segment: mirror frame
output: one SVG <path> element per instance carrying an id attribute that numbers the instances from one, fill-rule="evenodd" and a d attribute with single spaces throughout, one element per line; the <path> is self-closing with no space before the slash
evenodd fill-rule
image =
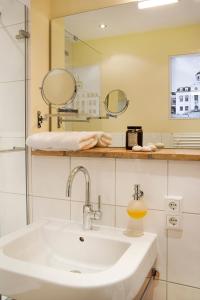
<path id="1" fill-rule="evenodd" d="M 103 103 L 104 103 L 104 107 L 108 115 L 112 117 L 117 117 L 119 115 L 123 114 L 127 109 L 129 105 L 129 101 L 130 102 L 127 97 L 124 91 L 120 89 L 114 89 L 110 91 L 106 96 Z M 125 95 L 126 103 L 124 107 L 121 111 L 117 112 L 113 112 L 108 109 L 108 107 L 106 99 L 109 95 L 110 94 L 113 92 L 114 92 L 117 91 L 123 93 Z"/>
<path id="2" fill-rule="evenodd" d="M 77 84 L 75 79 L 72 73 L 67 70 L 68 69 L 62 68 L 54 68 L 50 70 L 49 70 L 44 77 L 42 81 L 41 87 L 40 88 L 42 97 L 44 101 L 47 105 L 59 106 L 71 104 L 74 100 L 77 94 Z M 44 90 L 44 83 L 47 78 L 49 75 L 51 73 L 56 70 L 64 71 L 71 75 L 72 79 L 74 82 L 74 91 L 72 96 L 67 102 L 58 104 L 52 103 L 46 98 Z"/>

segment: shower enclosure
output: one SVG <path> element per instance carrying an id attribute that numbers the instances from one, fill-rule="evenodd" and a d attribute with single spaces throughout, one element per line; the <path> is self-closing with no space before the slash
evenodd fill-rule
<path id="1" fill-rule="evenodd" d="M 28 76 L 27 75 L 27 45 L 28 41 L 27 24 L 27 9 L 21 1 L 15 0 L 0 0 L 0 236 L 5 235 L 22 227 L 27 223 L 27 215 L 26 211 L 27 207 L 27 200 L 26 151 L 25 143 L 26 133 L 26 116 L 27 104 L 26 106 Z"/>

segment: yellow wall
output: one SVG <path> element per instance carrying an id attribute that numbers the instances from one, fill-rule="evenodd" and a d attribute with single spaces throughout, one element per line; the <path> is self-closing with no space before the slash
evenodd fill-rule
<path id="1" fill-rule="evenodd" d="M 130 105 L 127 111 L 117 119 L 113 119 L 97 121 L 90 121 L 90 124 L 78 123 L 72 124 L 73 130 L 102 130 L 114 132 L 115 131 L 125 131 L 128 125 L 142 125 L 146 132 L 194 132 L 200 130 L 200 120 L 169 120 L 169 101 L 170 97 L 169 78 L 169 56 L 178 54 L 199 52 L 200 48 L 200 25 L 192 25 L 184 27 L 165 29 L 149 32 L 132 34 L 90 41 L 87 42 L 103 54 L 103 61 L 101 65 L 102 91 L 102 102 L 108 92 L 118 88 L 125 91 L 130 102 Z M 94 64 L 94 58 L 92 55 L 88 56 L 84 49 L 84 45 L 78 43 L 73 46 L 73 64 L 77 66 L 82 66 L 86 64 Z"/>
<path id="2" fill-rule="evenodd" d="M 39 86 L 40 88 L 44 75 L 49 71 L 49 31 L 50 9 L 50 0 L 31 0 L 31 14 L 30 18 L 31 22 L 31 75 L 31 84 L 30 88 L 31 98 L 31 116 L 32 114 L 31 123 L 31 132 L 37 131 L 37 119 L 36 117 L 38 109 L 43 113 L 48 113 L 48 106 L 44 102 L 41 96 Z M 40 130 L 44 131 L 48 129 L 48 124 L 49 123 L 45 122 Z"/>
<path id="3" fill-rule="evenodd" d="M 43 113 L 48 113 L 48 106 L 44 102 L 41 97 L 39 88 L 41 84 L 43 78 L 49 69 L 49 25 L 50 19 L 87 10 L 101 8 L 108 6 L 130 2 L 132 0 L 31 0 L 31 13 L 30 17 L 31 21 L 31 44 L 30 48 L 31 60 L 31 74 L 30 99 L 31 103 L 30 108 L 32 117 L 30 126 L 32 132 L 39 131 L 43 131 L 48 130 L 48 123 L 44 122 L 41 129 L 37 129 L 37 125 L 36 114 L 38 109 Z"/>
<path id="4" fill-rule="evenodd" d="M 120 4 L 136 1 L 137 0 L 51 0 L 51 19 L 56 18 L 67 15 L 74 14 L 85 11 L 92 10 L 100 8 L 107 7 Z"/>
<path id="5" fill-rule="evenodd" d="M 51 25 L 51 68 L 65 68 L 65 42 L 64 35 L 65 37 L 64 24 L 64 18 L 58 18 L 60 19 L 52 20 Z"/>
<path id="6" fill-rule="evenodd" d="M 158 131 L 163 132 L 189 131 L 194 132 L 200 130 L 200 120 L 170 120 L 169 117 L 169 56 L 179 54 L 196 52 L 200 51 L 200 24 L 183 27 L 167 29 L 156 31 L 134 34 L 118 37 L 108 38 L 89 42 L 104 54 L 104 60 L 102 64 L 102 99 L 104 99 L 107 93 L 111 90 L 119 88 L 125 91 L 130 101 L 130 106 L 126 112 L 116 120 L 102 121 L 102 129 L 106 131 L 124 131 L 127 125 L 142 125 L 145 131 L 152 132 Z"/>

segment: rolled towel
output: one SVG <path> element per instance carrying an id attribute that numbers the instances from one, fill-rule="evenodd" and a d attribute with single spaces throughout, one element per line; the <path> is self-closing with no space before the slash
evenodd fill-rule
<path id="1" fill-rule="evenodd" d="M 110 134 L 108 133 L 101 132 L 97 132 L 98 140 L 97 145 L 96 143 L 96 147 L 107 147 L 111 145 L 112 143 L 112 138 Z"/>
<path id="2" fill-rule="evenodd" d="M 37 133 L 32 135 L 27 138 L 26 143 L 29 146 L 36 150 L 44 150 L 48 151 L 52 150 L 59 151 L 73 151 L 84 150 L 92 148 L 96 145 L 98 141 L 98 137 L 96 133 L 97 132 L 73 132 L 69 131 L 71 132 L 49 132 Z"/>

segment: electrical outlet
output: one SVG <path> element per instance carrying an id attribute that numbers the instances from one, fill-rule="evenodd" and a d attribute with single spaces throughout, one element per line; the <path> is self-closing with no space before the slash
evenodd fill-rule
<path id="1" fill-rule="evenodd" d="M 166 198 L 165 196 L 166 204 L 166 209 L 167 213 L 173 214 L 180 215 L 182 211 L 182 197 L 174 196 L 167 196 Z"/>
<path id="2" fill-rule="evenodd" d="M 182 219 L 180 215 L 167 215 L 166 218 L 166 228 L 170 230 L 182 230 Z"/>

